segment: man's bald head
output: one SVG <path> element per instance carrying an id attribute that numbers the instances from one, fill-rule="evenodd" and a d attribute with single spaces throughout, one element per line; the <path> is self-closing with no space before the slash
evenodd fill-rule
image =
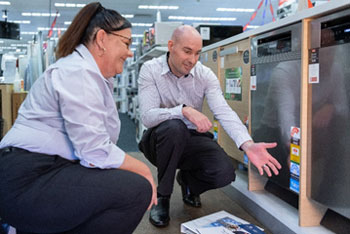
<path id="1" fill-rule="evenodd" d="M 201 36 L 197 30 L 193 27 L 188 25 L 182 25 L 178 27 L 174 30 L 174 31 L 172 35 L 171 39 L 174 43 L 181 42 L 181 40 L 189 37 L 199 39 L 200 41 L 202 40 Z"/>
<path id="2" fill-rule="evenodd" d="M 196 64 L 198 60 L 202 47 L 202 39 L 200 35 L 196 29 L 188 25 L 182 25 L 175 29 L 170 40 L 168 42 L 168 50 L 169 52 L 168 63 L 172 73 L 179 77 L 189 74 L 191 70 Z"/>

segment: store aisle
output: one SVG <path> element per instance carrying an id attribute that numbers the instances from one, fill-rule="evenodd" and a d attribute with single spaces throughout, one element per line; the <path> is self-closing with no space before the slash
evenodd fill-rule
<path id="1" fill-rule="evenodd" d="M 119 117 L 121 122 L 121 129 L 118 142 L 117 141 L 117 146 L 119 147 L 126 152 L 135 152 L 139 151 L 137 146 L 136 139 L 136 126 L 134 121 L 130 119 L 128 115 L 123 113 L 119 113 Z"/>
<path id="2" fill-rule="evenodd" d="M 155 228 L 149 221 L 149 211 L 147 211 L 138 227 L 133 234 L 173 234 L 180 233 L 180 227 L 181 223 L 194 219 L 219 211 L 224 210 L 236 216 L 246 220 L 265 229 L 262 225 L 235 202 L 231 200 L 221 189 L 209 191 L 201 195 L 202 203 L 202 208 L 193 208 L 184 204 L 181 197 L 181 190 L 178 184 L 175 182 L 174 192 L 173 192 L 170 205 L 171 209 L 170 214 L 171 218 L 169 226 L 164 228 Z M 147 160 L 138 149 L 137 146 L 135 134 L 135 123 L 125 114 L 120 113 L 119 116 L 121 120 L 121 129 L 120 138 L 118 142 L 118 146 L 127 152 L 127 153 L 144 162 L 150 167 L 154 178 L 156 178 L 156 168 L 151 164 Z M 270 230 L 265 230 L 266 234 L 271 234 Z"/>

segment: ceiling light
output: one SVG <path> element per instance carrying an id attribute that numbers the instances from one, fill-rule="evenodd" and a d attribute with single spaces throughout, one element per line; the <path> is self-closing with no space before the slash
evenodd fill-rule
<path id="1" fill-rule="evenodd" d="M 29 24 L 32 22 L 28 20 L 8 20 L 8 22 L 20 24 Z"/>
<path id="2" fill-rule="evenodd" d="M 258 28 L 261 26 L 253 25 L 248 25 L 247 28 L 253 29 Z"/>
<path id="3" fill-rule="evenodd" d="M 132 23 L 132 26 L 135 27 L 135 26 L 138 27 L 150 27 L 154 24 L 150 23 Z"/>
<path id="4" fill-rule="evenodd" d="M 29 35 L 34 35 L 38 33 L 36 32 L 25 32 L 21 31 L 20 34 Z"/>
<path id="5" fill-rule="evenodd" d="M 69 25 L 73 22 L 71 21 L 66 21 L 65 20 L 64 25 Z"/>
<path id="6" fill-rule="evenodd" d="M 37 30 L 40 31 L 48 31 L 52 29 L 49 27 L 38 27 Z M 59 30 L 64 31 L 68 29 L 66 28 L 52 28 L 53 31 L 55 31 Z"/>
<path id="7" fill-rule="evenodd" d="M 178 6 L 168 6 L 164 5 L 166 6 L 152 5 L 139 5 L 138 8 L 141 9 L 155 9 L 159 10 L 157 9 L 162 10 L 176 10 L 180 7 Z"/>
<path id="8" fill-rule="evenodd" d="M 66 3 L 55 3 L 55 7 L 65 7 L 69 8 L 76 7 L 81 8 L 85 6 L 87 4 L 82 4 Z"/>
<path id="9" fill-rule="evenodd" d="M 125 18 L 134 18 L 134 15 L 132 14 L 123 14 L 121 15 Z"/>
<path id="10" fill-rule="evenodd" d="M 135 38 L 142 38 L 145 36 L 142 34 L 132 34 L 132 37 Z"/>
<path id="11" fill-rule="evenodd" d="M 12 47 L 26 47 L 29 45 L 27 44 L 11 44 Z"/>
<path id="12" fill-rule="evenodd" d="M 0 1 L 0 5 L 10 5 L 12 4 L 8 1 Z"/>
<path id="13" fill-rule="evenodd" d="M 233 12 L 254 12 L 255 10 L 256 9 L 242 8 L 217 8 L 216 11 L 220 11 Z"/>
<path id="14" fill-rule="evenodd" d="M 41 13 L 33 12 L 35 13 L 28 12 L 24 12 L 20 14 L 23 16 L 30 16 L 41 17 L 56 16 L 56 14 L 59 18 L 60 14 L 61 13 Z"/>
<path id="15" fill-rule="evenodd" d="M 168 19 L 173 20 L 182 20 L 199 21 L 233 21 L 237 20 L 237 18 L 231 17 L 202 17 L 184 16 L 169 16 Z"/>

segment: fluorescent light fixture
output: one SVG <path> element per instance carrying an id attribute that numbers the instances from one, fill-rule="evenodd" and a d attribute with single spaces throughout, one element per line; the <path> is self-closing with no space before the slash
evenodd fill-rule
<path id="1" fill-rule="evenodd" d="M 259 28 L 261 26 L 253 25 L 248 25 L 247 28 L 252 29 Z"/>
<path id="2" fill-rule="evenodd" d="M 73 22 L 71 21 L 66 21 L 65 20 L 64 25 L 69 25 Z"/>
<path id="3" fill-rule="evenodd" d="M 55 17 L 57 15 L 59 17 L 60 17 L 60 13 L 56 14 L 57 13 L 46 13 L 30 12 L 24 12 L 20 14 L 23 16 L 27 16 L 42 17 L 46 17 L 51 16 Z"/>
<path id="4" fill-rule="evenodd" d="M 136 51 L 136 48 L 132 48 L 129 50 L 133 51 Z"/>
<path id="5" fill-rule="evenodd" d="M 181 20 L 198 21 L 234 21 L 238 18 L 230 17 L 202 17 L 184 16 L 169 16 L 168 19 L 173 20 Z"/>
<path id="6" fill-rule="evenodd" d="M 132 23 L 132 26 L 135 27 L 150 27 L 154 24 L 150 23 Z"/>
<path id="7" fill-rule="evenodd" d="M 12 47 L 26 47 L 29 45 L 27 44 L 11 44 Z"/>
<path id="8" fill-rule="evenodd" d="M 12 4 L 8 1 L 0 1 L 0 5 L 10 5 Z"/>
<path id="9" fill-rule="evenodd" d="M 20 34 L 27 35 L 35 35 L 38 33 L 36 32 L 25 32 L 21 31 Z"/>
<path id="10" fill-rule="evenodd" d="M 0 43 L 4 43 L 4 41 L 0 41 Z"/>
<path id="11" fill-rule="evenodd" d="M 8 20 L 8 22 L 20 24 L 29 24 L 32 22 L 28 20 Z"/>
<path id="12" fill-rule="evenodd" d="M 121 15 L 125 18 L 134 18 L 134 15 L 132 14 L 123 14 Z"/>
<path id="13" fill-rule="evenodd" d="M 217 8 L 216 11 L 227 12 L 254 12 L 255 10 L 256 9 L 242 8 Z"/>
<path id="14" fill-rule="evenodd" d="M 141 9 L 149 9 L 164 10 L 176 10 L 180 7 L 178 6 L 169 6 L 163 5 L 165 6 L 155 5 L 139 5 L 138 8 Z"/>
<path id="15" fill-rule="evenodd" d="M 40 31 L 48 31 L 52 28 L 48 27 L 38 27 L 37 30 Z M 51 30 L 56 31 L 60 30 L 63 31 L 67 30 L 67 28 L 54 28 Z"/>
<path id="16" fill-rule="evenodd" d="M 63 7 L 72 8 L 76 7 L 81 8 L 85 6 L 87 4 L 83 4 L 67 3 L 55 3 L 55 7 Z"/>
<path id="17" fill-rule="evenodd" d="M 132 34 L 132 38 L 142 38 L 145 36 L 142 34 Z"/>

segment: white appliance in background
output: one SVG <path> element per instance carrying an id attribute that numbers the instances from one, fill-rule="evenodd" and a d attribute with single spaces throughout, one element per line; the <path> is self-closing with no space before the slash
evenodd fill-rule
<path id="1" fill-rule="evenodd" d="M 155 22 L 154 29 L 155 27 L 154 44 L 157 45 L 167 45 L 167 44 L 170 39 L 173 32 L 177 27 L 183 24 L 182 22 Z"/>
<path id="2" fill-rule="evenodd" d="M 7 53 L 2 56 L 1 67 L 2 71 L 3 69 L 4 83 L 13 83 L 15 79 L 16 75 L 16 63 L 17 59 L 13 54 L 9 54 Z"/>

